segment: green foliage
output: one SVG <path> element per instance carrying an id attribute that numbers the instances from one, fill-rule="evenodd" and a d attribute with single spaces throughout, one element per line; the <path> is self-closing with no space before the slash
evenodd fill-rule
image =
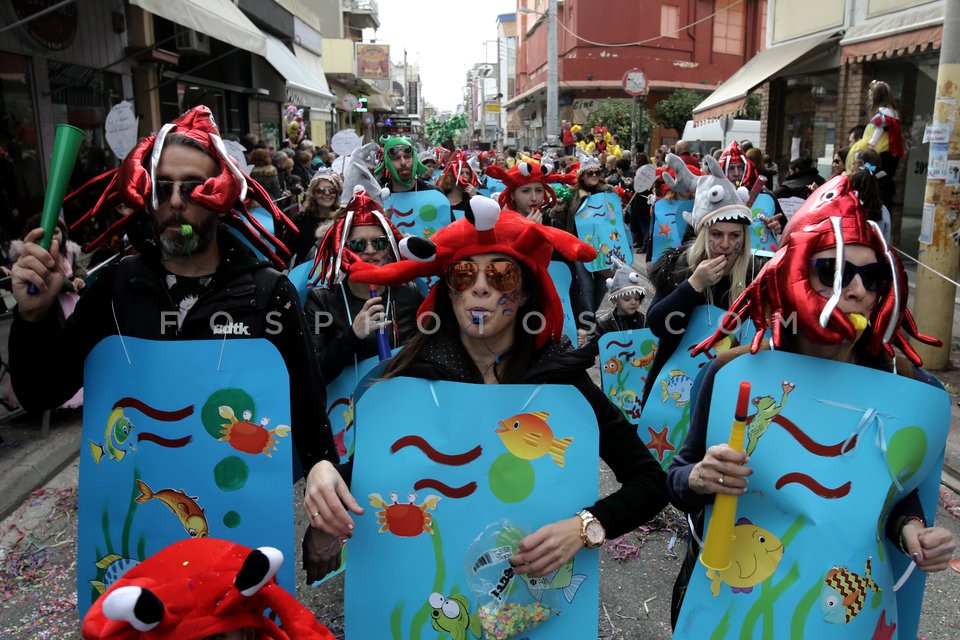
<path id="1" fill-rule="evenodd" d="M 437 146 L 447 145 L 453 148 L 454 142 L 459 136 L 462 131 L 468 128 L 468 124 L 465 117 L 461 112 L 443 120 L 433 117 L 424 124 L 425 135 L 427 139 L 432 145 Z"/>
<path id="2" fill-rule="evenodd" d="M 655 108 L 655 116 L 658 122 L 665 128 L 674 129 L 681 134 L 687 121 L 693 119 L 693 110 L 705 97 L 699 93 L 688 89 L 680 89 L 675 91 L 667 98 L 659 102 Z"/>
<path id="3" fill-rule="evenodd" d="M 591 112 L 586 121 L 584 134 L 588 132 L 595 126 L 606 126 L 611 135 L 617 135 L 620 140 L 621 148 L 629 149 L 631 137 L 632 99 L 610 99 L 603 102 L 600 107 Z M 637 140 L 643 142 L 649 139 L 656 125 L 650 117 L 648 109 L 641 104 L 638 108 L 638 129 Z"/>
<path id="4" fill-rule="evenodd" d="M 761 120 L 762 116 L 762 112 L 761 97 L 759 93 L 750 93 L 747 98 L 747 104 L 745 113 L 743 117 L 750 120 Z"/>

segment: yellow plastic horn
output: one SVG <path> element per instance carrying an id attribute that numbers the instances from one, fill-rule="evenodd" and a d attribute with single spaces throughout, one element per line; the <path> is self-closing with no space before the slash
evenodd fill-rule
<path id="1" fill-rule="evenodd" d="M 737 496 L 726 494 L 716 494 L 712 512 L 704 539 L 700 561 L 707 568 L 720 571 L 730 566 L 732 546 L 735 538 L 734 531 L 736 515 Z M 738 451 L 744 452 L 747 413 L 751 386 L 749 382 L 743 381 L 740 385 L 734 420 L 728 443 L 729 448 Z"/>

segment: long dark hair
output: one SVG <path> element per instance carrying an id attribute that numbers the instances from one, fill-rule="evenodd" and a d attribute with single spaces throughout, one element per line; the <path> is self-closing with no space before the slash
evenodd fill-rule
<path id="1" fill-rule="evenodd" d="M 437 284 L 433 311 L 436 315 L 426 317 L 422 323 L 418 322 L 418 331 L 406 341 L 402 349 L 387 365 L 383 379 L 402 376 L 407 369 L 418 360 L 423 349 L 432 341 L 439 339 L 444 340 L 460 349 L 468 366 L 474 364 L 461 343 L 461 330 L 455 316 L 451 299 L 445 282 L 442 278 Z M 514 341 L 512 347 L 500 357 L 499 362 L 494 365 L 494 374 L 499 383 L 514 383 L 529 369 L 535 355 L 535 334 L 526 330 L 523 320 L 530 314 L 542 312 L 539 307 L 540 291 L 538 282 L 526 265 L 518 261 L 522 275 L 521 284 L 523 292 L 527 295 L 527 302 L 518 309 L 514 329 Z M 541 324 L 536 321 L 530 321 L 530 329 L 537 329 Z M 477 368 L 475 376 L 482 381 L 482 373 Z"/>

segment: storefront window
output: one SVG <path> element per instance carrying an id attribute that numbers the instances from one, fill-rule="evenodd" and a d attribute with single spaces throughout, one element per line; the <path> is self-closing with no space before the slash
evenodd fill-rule
<path id="1" fill-rule="evenodd" d="M 784 168 L 793 159 L 805 154 L 815 159 L 822 175 L 828 175 L 834 149 L 844 146 L 845 140 L 834 130 L 838 105 L 838 74 L 835 70 L 824 74 L 799 77 L 784 80 L 784 89 L 781 93 L 781 104 L 780 111 L 783 115 L 776 147 L 773 151 L 779 165 Z"/>
<path id="2" fill-rule="evenodd" d="M 0 66 L 4 71 L 0 76 L 0 231 L 3 248 L 10 240 L 20 238 L 24 221 L 42 209 L 43 187 L 38 136 L 33 98 L 29 58 L 0 51 Z"/>

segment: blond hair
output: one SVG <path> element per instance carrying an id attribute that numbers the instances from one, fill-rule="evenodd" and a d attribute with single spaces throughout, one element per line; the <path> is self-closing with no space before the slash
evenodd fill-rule
<path id="1" fill-rule="evenodd" d="M 737 299 L 749 283 L 747 277 L 750 270 L 750 281 L 753 277 L 753 263 L 750 250 L 749 236 L 750 230 L 749 225 L 744 224 L 744 237 L 740 252 L 729 274 L 730 280 L 730 303 Z M 710 258 L 708 248 L 708 236 L 712 224 L 703 227 L 696 235 L 694 241 L 687 250 L 687 259 L 688 269 L 691 275 L 700 263 Z M 709 304 L 716 304 L 712 299 L 712 290 L 708 287 L 705 291 Z"/>

